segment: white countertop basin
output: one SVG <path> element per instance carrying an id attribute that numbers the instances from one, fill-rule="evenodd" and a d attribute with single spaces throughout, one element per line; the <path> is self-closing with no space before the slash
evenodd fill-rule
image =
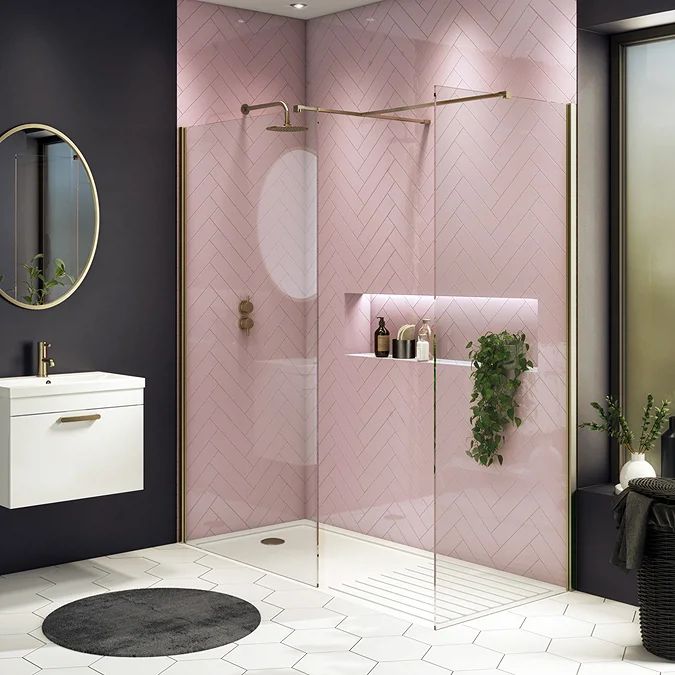
<path id="1" fill-rule="evenodd" d="M 0 378 L 0 398 L 16 399 L 67 394 L 83 394 L 95 392 L 114 391 L 145 388 L 145 378 L 102 372 L 84 372 L 82 373 L 50 374 L 46 379 L 33 376 L 10 378 Z"/>

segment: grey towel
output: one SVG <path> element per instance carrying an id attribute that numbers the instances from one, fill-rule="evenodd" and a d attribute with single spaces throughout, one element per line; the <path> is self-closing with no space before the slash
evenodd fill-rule
<path id="1" fill-rule="evenodd" d="M 611 563 L 626 570 L 637 569 L 641 566 L 648 524 L 653 500 L 649 497 L 633 490 L 629 486 L 621 494 L 614 508 L 614 517 L 618 528 L 614 551 L 611 559 Z"/>

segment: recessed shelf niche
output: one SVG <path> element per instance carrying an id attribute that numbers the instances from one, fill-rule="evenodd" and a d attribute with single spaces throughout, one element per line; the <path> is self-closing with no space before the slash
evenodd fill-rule
<path id="1" fill-rule="evenodd" d="M 454 296 L 408 295 L 377 293 L 346 293 L 345 298 L 345 334 L 344 338 L 345 354 L 350 357 L 376 358 L 373 353 L 373 334 L 377 324 L 377 316 L 383 316 L 393 337 L 402 324 L 416 324 L 418 329 L 424 317 L 430 319 L 437 337 L 437 365 L 469 367 L 466 343 L 487 332 L 499 332 L 505 330 L 513 332 L 524 331 L 530 346 L 530 358 L 537 365 L 538 300 L 529 298 L 501 298 Z M 412 363 L 412 360 L 390 359 L 391 361 Z"/>

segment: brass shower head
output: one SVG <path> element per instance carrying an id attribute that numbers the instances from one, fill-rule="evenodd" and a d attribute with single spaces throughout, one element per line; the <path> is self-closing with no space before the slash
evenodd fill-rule
<path id="1" fill-rule="evenodd" d="M 278 106 L 284 108 L 284 124 L 280 126 L 276 125 L 266 127 L 266 130 L 277 132 L 298 132 L 307 131 L 308 127 L 297 125 L 292 125 L 290 119 L 290 112 L 286 103 L 282 101 L 276 101 L 268 103 L 252 105 L 246 104 L 242 104 L 241 111 L 244 115 L 248 115 L 253 110 Z"/>

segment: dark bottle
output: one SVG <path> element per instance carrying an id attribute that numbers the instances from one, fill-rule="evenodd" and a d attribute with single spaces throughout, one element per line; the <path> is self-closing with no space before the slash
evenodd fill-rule
<path id="1" fill-rule="evenodd" d="M 661 435 L 661 476 L 665 478 L 675 478 L 675 416 L 669 417 L 669 428 Z"/>
<path id="2" fill-rule="evenodd" d="M 390 352 L 390 334 L 385 325 L 385 321 L 383 317 L 377 317 L 379 320 L 379 325 L 374 335 L 374 352 L 376 357 L 388 357 Z"/>

